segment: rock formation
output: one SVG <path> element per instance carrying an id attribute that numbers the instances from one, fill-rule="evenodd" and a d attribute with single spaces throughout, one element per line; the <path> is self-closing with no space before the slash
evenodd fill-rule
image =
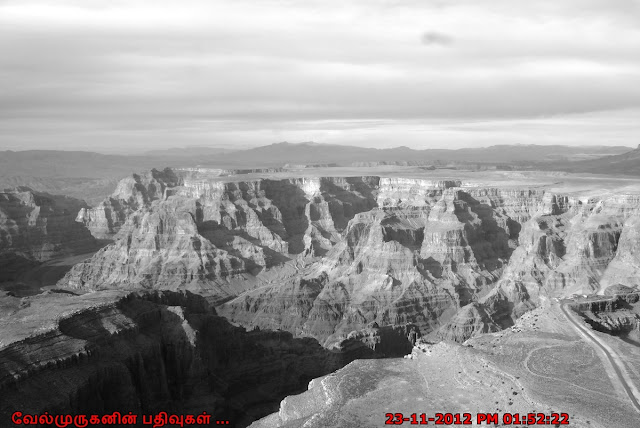
<path id="1" fill-rule="evenodd" d="M 389 166 L 415 166 L 430 167 L 431 170 L 435 169 L 431 162 L 427 161 L 374 161 L 364 162 L 352 162 L 349 166 L 356 167 L 366 167 Z"/>
<path id="2" fill-rule="evenodd" d="M 628 272 L 634 272 L 640 261 L 640 254 L 632 250 L 636 216 L 640 206 L 638 198 L 631 195 L 617 195 L 602 200 L 590 199 L 585 201 L 554 196 L 536 216 L 523 224 L 519 239 L 519 243 L 499 283 L 481 302 L 494 322 L 503 327 L 511 325 L 515 319 L 536 305 L 540 295 L 567 297 L 576 294 L 589 294 L 602 291 L 613 281 L 622 281 L 631 286 L 639 282 Z M 625 244 L 621 249 L 619 243 Z"/>
<path id="3" fill-rule="evenodd" d="M 148 172 L 125 179 L 111 197 L 95 209 L 82 211 L 79 217 L 97 236 L 110 236 L 116 241 L 88 260 L 75 266 L 58 285 L 76 291 L 132 287 L 198 291 L 220 306 L 218 311 L 231 319 L 249 327 L 287 330 L 298 336 L 313 336 L 329 348 L 342 342 L 354 331 L 365 331 L 373 322 L 382 327 L 416 325 L 421 334 L 459 341 L 481 333 L 507 327 L 538 304 L 540 295 L 557 296 L 596 292 L 614 282 L 632 286 L 640 265 L 636 240 L 640 198 L 632 193 L 585 199 L 550 192 L 542 188 L 493 187 L 453 180 L 434 180 L 382 177 L 345 177 L 230 180 L 209 169 L 192 168 Z"/>
<path id="4" fill-rule="evenodd" d="M 20 257 L 30 263 L 84 248 L 96 238 L 113 240 L 89 259 L 75 265 L 57 284 L 58 290 L 31 297 L 0 296 L 0 319 L 4 328 L 0 343 L 0 418 L 19 408 L 31 413 L 58 412 L 211 412 L 240 426 L 273 411 L 285 395 L 302 391 L 310 379 L 330 373 L 357 358 L 407 355 L 419 338 L 471 343 L 528 318 L 522 315 L 554 297 L 600 293 L 606 296 L 581 300 L 575 308 L 594 328 L 631 337 L 638 331 L 638 274 L 640 270 L 640 196 L 625 193 L 585 197 L 548 191 L 545 187 L 497 186 L 452 179 L 433 180 L 393 177 L 231 177 L 217 170 L 202 168 L 164 169 L 131 176 L 121 181 L 112 195 L 93 209 L 25 190 L 3 193 L 0 200 L 2 257 Z M 61 394 L 42 394 L 44 385 L 56 384 Z"/>
<path id="5" fill-rule="evenodd" d="M 75 214 L 86 205 L 83 202 L 72 198 L 37 192 L 25 187 L 21 187 L 0 192 L 0 281 L 11 280 L 27 267 L 65 255 L 90 251 L 95 248 L 96 242 L 87 229 L 74 221 Z"/>
<path id="6" fill-rule="evenodd" d="M 576 302 L 570 304 L 570 308 L 583 317 L 588 324 L 592 326 L 595 330 L 625 337 L 630 336 L 636 340 L 640 339 L 640 294 L 637 290 L 622 286 L 614 286 L 608 288 L 605 293 L 609 296 L 598 298 L 594 298 L 580 299 Z M 640 342 L 635 343 L 640 346 Z"/>
<path id="7" fill-rule="evenodd" d="M 165 288 L 209 288 L 220 296 L 238 294 L 226 286 L 227 280 L 257 273 L 264 269 L 297 257 L 324 255 L 340 238 L 340 232 L 356 213 L 370 209 L 376 204 L 370 189 L 378 183 L 365 178 L 343 179 L 318 179 L 260 180 L 236 183 L 211 180 L 209 176 L 190 171 L 174 181 L 160 179 L 165 176 L 173 179 L 178 175 L 166 169 L 161 176 L 153 170 L 145 182 L 139 176 L 126 180 L 118 186 L 122 210 L 117 214 L 127 219 L 118 228 L 115 243 L 106 247 L 92 259 L 75 267 L 60 284 L 75 289 L 90 289 L 137 285 Z M 108 228 L 101 231 L 108 233 L 115 231 Z"/>
<path id="8" fill-rule="evenodd" d="M 143 174 L 135 174 L 120 181 L 112 195 L 95 207 L 79 210 L 76 221 L 84 224 L 97 239 L 108 239 L 113 237 L 124 223 L 128 215 L 156 200 L 162 198 L 166 188 L 178 185 L 178 179 L 173 170 L 168 168 L 163 171 L 159 171 L 155 169 Z"/>
<path id="9" fill-rule="evenodd" d="M 602 287 L 617 285 L 618 284 L 633 287 L 640 284 L 640 216 L 634 214 L 627 218 L 622 226 L 616 253 L 605 271 L 601 280 Z"/>
<path id="10" fill-rule="evenodd" d="M 278 403 L 285 395 L 302 391 L 311 379 L 332 372 L 358 357 L 375 357 L 375 353 L 362 346 L 344 346 L 344 352 L 327 351 L 311 338 L 294 339 L 290 333 L 279 331 L 246 330 L 232 325 L 217 315 L 203 297 L 187 292 L 154 291 L 140 292 L 106 291 L 80 296 L 63 293 L 47 293 L 23 299 L 7 296 L 0 297 L 0 306 L 14 308 L 0 313 L 4 333 L 0 344 L 0 419 L 7 422 L 16 409 L 25 414 L 59 413 L 102 414 L 115 412 L 144 414 L 165 411 L 171 413 L 210 413 L 214 419 L 230 420 L 233 426 L 242 426 L 276 409 Z M 54 384 L 57 394 L 43 393 Z M 378 344 L 383 348 L 393 347 L 384 340 Z"/>

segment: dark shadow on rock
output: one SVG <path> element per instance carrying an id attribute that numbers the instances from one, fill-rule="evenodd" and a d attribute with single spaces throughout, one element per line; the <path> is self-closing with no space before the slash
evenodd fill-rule
<path id="1" fill-rule="evenodd" d="M 422 244 L 424 237 L 424 227 L 416 229 L 390 226 L 386 225 L 382 227 L 383 241 L 386 242 L 394 241 L 411 250 L 419 250 Z"/>
<path id="2" fill-rule="evenodd" d="M 498 259 L 508 260 L 514 249 L 509 245 L 509 241 L 512 237 L 515 230 L 515 225 L 513 231 L 509 226 L 508 219 L 505 220 L 508 233 L 504 228 L 499 226 L 494 216 L 495 212 L 491 206 L 481 203 L 465 192 L 458 192 L 462 204 L 456 206 L 455 214 L 461 222 L 465 222 L 465 228 L 468 238 L 468 244 L 472 249 L 478 263 L 485 266 L 489 270 L 493 270 L 502 266 L 502 262 L 498 263 Z M 477 217 L 480 221 L 479 227 L 474 221 Z"/>
<path id="3" fill-rule="evenodd" d="M 307 204 L 310 202 L 307 198 L 303 190 L 293 183 L 287 180 L 264 180 L 263 184 L 266 197 L 270 199 L 280 212 L 282 216 L 282 223 L 287 233 L 286 239 L 289 244 L 289 252 L 292 254 L 299 254 L 303 252 L 305 248 L 303 240 L 304 233 L 309 225 L 309 221 L 305 213 Z"/>
<path id="4" fill-rule="evenodd" d="M 212 420 L 229 420 L 232 426 L 243 427 L 255 420 L 277 410 L 280 401 L 287 396 L 305 391 L 309 380 L 337 370 L 360 356 L 371 356 L 371 350 L 362 344 L 338 352 L 325 349 L 313 338 L 294 338 L 291 333 L 280 331 L 247 330 L 232 325 L 225 319 L 215 314 L 203 297 L 187 292 L 156 291 L 131 293 L 114 304 L 89 307 L 61 319 L 56 330 L 13 343 L 0 351 L 0 418 L 9 418 L 12 412 L 19 409 L 25 413 L 73 413 L 105 414 L 115 412 L 145 414 L 160 412 L 200 414 L 203 410 L 212 415 Z M 58 392 L 64 396 L 42 395 L 43 385 L 62 381 L 66 387 Z"/>
<path id="5" fill-rule="evenodd" d="M 282 264 L 291 259 L 283 254 L 261 244 L 260 240 L 249 235 L 246 231 L 238 229 L 236 230 L 231 230 L 215 221 L 211 220 L 207 221 L 202 221 L 197 224 L 198 229 L 198 233 L 211 242 L 215 246 L 228 252 L 236 258 L 243 260 L 249 271 L 255 275 L 263 269 Z M 262 249 L 265 256 L 266 266 L 262 266 L 243 256 L 238 250 L 233 247 L 232 242 L 236 236 L 244 239 L 254 245 Z"/>
<path id="6" fill-rule="evenodd" d="M 377 206 L 376 198 L 372 190 L 377 187 L 379 179 L 377 177 L 373 178 L 363 177 L 348 177 L 344 180 L 351 186 L 351 190 L 347 190 L 335 184 L 329 179 L 321 179 L 321 191 L 324 199 L 328 202 L 329 210 L 335 226 L 338 231 L 343 231 L 346 227 L 349 221 L 354 218 L 356 214 L 368 211 Z"/>

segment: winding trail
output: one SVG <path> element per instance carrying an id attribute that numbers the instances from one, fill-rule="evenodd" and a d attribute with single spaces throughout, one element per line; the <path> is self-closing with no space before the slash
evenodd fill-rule
<path id="1" fill-rule="evenodd" d="M 573 326 L 583 336 L 598 346 L 604 353 L 607 357 L 625 391 L 636 410 L 640 413 L 640 402 L 636 396 L 637 392 L 635 386 L 631 386 L 624 373 L 624 367 L 620 361 L 620 365 L 617 360 L 620 358 L 616 355 L 614 356 L 615 352 L 606 345 L 601 342 L 592 332 L 583 325 L 575 320 L 566 308 L 566 304 L 562 303 L 560 306 L 563 313 Z"/>

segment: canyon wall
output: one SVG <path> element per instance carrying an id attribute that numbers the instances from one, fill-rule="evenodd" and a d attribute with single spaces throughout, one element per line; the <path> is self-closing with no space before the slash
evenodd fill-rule
<path id="1" fill-rule="evenodd" d="M 636 346 L 640 346 L 640 291 L 620 285 L 608 287 L 605 291 L 606 296 L 598 298 L 591 297 L 584 299 L 579 299 L 569 305 L 570 308 L 584 318 L 584 320 L 596 330 L 610 334 L 621 336 L 634 341 Z"/>
<path id="2" fill-rule="evenodd" d="M 126 287 L 133 285 L 167 288 L 207 289 L 218 296 L 234 296 L 238 291 L 229 287 L 228 280 L 234 278 L 241 288 L 251 284 L 251 279 L 263 270 L 296 258 L 323 256 L 341 237 L 341 233 L 350 219 L 357 213 L 371 209 L 376 204 L 370 189 L 376 185 L 375 178 L 260 180 L 244 182 L 227 182 L 212 180 L 207 171 L 180 171 L 180 179 L 161 181 L 157 172 L 152 172 L 143 186 L 139 176 L 123 181 L 117 191 L 125 209 L 118 211 L 118 218 L 124 218 L 116 229 L 101 228 L 99 223 L 86 223 L 97 236 L 112 233 L 115 243 L 106 247 L 92 259 L 75 267 L 60 284 L 75 289 Z M 165 170 L 163 176 L 173 179 L 177 175 Z M 106 212 L 104 203 L 99 208 L 100 213 Z"/>
<path id="3" fill-rule="evenodd" d="M 179 184 L 179 179 L 173 170 L 167 168 L 161 172 L 155 169 L 142 174 L 135 174 L 120 181 L 112 195 L 93 208 L 82 208 L 77 215 L 76 221 L 85 225 L 97 239 L 110 239 L 118 232 L 127 219 L 128 215 L 145 206 L 152 201 L 162 198 L 166 188 L 175 186 Z"/>
<path id="4" fill-rule="evenodd" d="M 249 328 L 284 329 L 299 337 L 312 336 L 328 347 L 337 346 L 350 336 L 361 336 L 374 323 L 379 326 L 415 326 L 421 334 L 462 342 L 474 335 L 504 328 L 539 303 L 540 296 L 563 296 L 601 291 L 612 282 L 635 286 L 640 257 L 637 247 L 639 196 L 621 193 L 602 199 L 552 193 L 543 188 L 495 187 L 457 180 L 433 180 L 381 177 L 343 177 L 231 180 L 207 169 L 193 169 L 154 171 L 123 180 L 113 196 L 93 210 L 81 211 L 80 219 L 97 236 L 111 236 L 115 241 L 90 259 L 75 266 L 57 285 L 75 292 L 115 288 L 188 289 L 206 296 L 224 316 Z"/>
<path id="5" fill-rule="evenodd" d="M 22 299 L 9 296 L 0 296 L 0 306 L 14 308 L 0 313 L 3 324 L 3 336 L 0 345 L 0 420 L 9 421 L 13 412 L 20 411 L 24 414 L 61 413 L 105 414 L 114 412 L 144 414 L 161 412 L 200 414 L 203 410 L 212 415 L 214 420 L 230 420 L 233 426 L 245 426 L 253 420 L 274 411 L 285 395 L 302 391 L 311 379 L 330 373 L 355 359 L 377 357 L 376 353 L 361 345 L 346 344 L 343 351 L 328 351 L 312 338 L 295 339 L 289 332 L 252 330 L 236 327 L 217 315 L 203 297 L 187 292 L 154 291 L 140 292 L 106 291 L 80 296 L 63 293 L 47 293 Z M 379 347 L 389 348 L 390 335 L 385 333 Z M 56 394 L 47 393 L 54 386 Z"/>
<path id="6" fill-rule="evenodd" d="M 25 187 L 0 191 L 0 281 L 11 280 L 28 268 L 42 262 L 66 255 L 91 251 L 96 247 L 96 242 L 87 229 L 74 221 L 76 213 L 86 205 L 81 201 L 67 197 L 37 192 Z"/>

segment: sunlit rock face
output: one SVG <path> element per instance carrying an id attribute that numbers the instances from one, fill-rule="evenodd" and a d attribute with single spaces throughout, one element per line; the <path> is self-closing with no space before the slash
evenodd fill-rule
<path id="1" fill-rule="evenodd" d="M 65 255 L 90 251 L 95 248 L 96 242 L 87 229 L 74 221 L 75 214 L 86 205 L 82 202 L 73 198 L 37 192 L 25 187 L 0 191 L 0 281 L 11 279 L 24 268 L 35 263 L 42 262 Z"/>
<path id="2" fill-rule="evenodd" d="M 618 243 L 618 247 L 615 255 L 606 269 L 601 280 L 602 287 L 609 286 L 613 286 L 619 284 L 631 287 L 636 286 L 640 284 L 640 216 L 634 214 L 624 222 Z"/>
<path id="3" fill-rule="evenodd" d="M 522 314 L 538 305 L 542 296 L 560 296 L 596 292 L 618 282 L 632 287 L 639 268 L 637 246 L 639 197 L 631 194 L 585 199 L 549 192 L 541 188 L 489 187 L 458 181 L 379 177 L 314 177 L 274 179 L 232 180 L 208 169 L 167 170 L 126 178 L 110 200 L 121 201 L 119 227 L 101 230 L 115 240 L 92 258 L 74 267 L 58 286 L 78 290 L 125 288 L 189 289 L 207 295 L 223 315 L 245 326 L 287 330 L 298 336 L 312 336 L 328 347 L 339 346 L 351 333 L 366 330 L 373 323 L 381 327 L 415 325 L 422 334 L 458 341 L 511 325 Z"/>
<path id="4" fill-rule="evenodd" d="M 128 215 L 158 199 L 162 199 L 167 188 L 179 185 L 180 179 L 173 170 L 168 168 L 162 171 L 153 169 L 143 174 L 135 174 L 120 181 L 112 195 L 95 207 L 79 210 L 76 221 L 85 225 L 97 239 L 110 239 L 117 233 L 126 221 Z"/>
<path id="5" fill-rule="evenodd" d="M 121 231 L 117 241 L 101 250 L 90 259 L 74 266 L 61 282 L 68 288 L 79 289 L 128 288 L 132 284 L 145 288 L 157 288 L 168 289 L 187 288 L 191 289 L 207 281 L 214 281 L 221 277 L 233 275 L 247 270 L 244 260 L 216 247 L 208 240 L 198 233 L 198 229 L 191 212 L 184 210 L 184 204 L 179 207 L 174 204 L 178 199 L 158 202 L 152 208 L 139 210 L 130 215 Z M 254 258 L 258 258 L 262 255 L 258 253 Z"/>
<path id="6" fill-rule="evenodd" d="M 619 283 L 631 286 L 639 285 L 636 274 L 640 263 L 640 254 L 634 249 L 637 245 L 637 214 L 640 207 L 640 199 L 632 195 L 618 195 L 602 200 L 589 200 L 585 202 L 569 198 L 560 199 L 556 197 L 556 202 L 522 225 L 518 247 L 514 252 L 507 268 L 497 287 L 482 301 L 494 321 L 503 326 L 509 325 L 522 314 L 536 305 L 540 296 L 569 296 L 576 294 L 602 293 L 607 286 Z"/>
<path id="7" fill-rule="evenodd" d="M 480 200 L 458 187 L 456 182 L 425 182 L 421 180 L 397 180 L 393 182 L 382 179 L 378 194 L 378 203 L 383 205 L 357 215 L 350 221 L 340 241 L 322 259 L 301 270 L 300 275 L 285 284 L 263 288 L 244 294 L 220 308 L 224 314 L 237 321 L 268 328 L 286 328 L 299 334 L 315 336 L 328 347 L 338 343 L 354 330 L 364 329 L 371 323 L 382 325 L 416 324 L 424 334 L 435 331 L 462 307 L 478 300 L 494 286 L 501 276 L 517 243 L 519 223 L 511 218 L 527 219 L 544 204 L 541 193 L 533 195 L 528 205 L 515 203 L 497 190 L 474 190 Z M 489 316 L 485 316 L 475 327 L 463 329 L 464 333 L 454 333 L 452 337 L 457 338 L 497 328 L 495 324 L 488 326 Z"/>
<path id="8" fill-rule="evenodd" d="M 114 243 L 106 247 L 92 258 L 77 266 L 60 282 L 60 286 L 78 290 L 123 287 L 183 288 L 208 292 L 219 297 L 232 296 L 250 285 L 250 281 L 245 281 L 234 290 L 229 285 L 229 280 L 237 280 L 236 284 L 263 271 L 293 259 L 318 257 L 325 254 L 340 240 L 342 231 L 353 216 L 374 206 L 378 178 L 348 178 L 265 180 L 238 182 L 217 181 L 206 171 L 165 171 L 161 174 L 153 170 L 144 182 L 137 176 L 122 181 L 116 192 L 122 200 L 128 201 L 127 211 L 120 211 L 127 218 L 118 228 Z"/>
<path id="9" fill-rule="evenodd" d="M 476 302 L 463 306 L 443 327 L 438 330 L 437 338 L 443 340 L 459 342 L 463 342 L 471 337 L 484 333 L 499 331 L 500 327 L 489 317 L 484 307 Z"/>

